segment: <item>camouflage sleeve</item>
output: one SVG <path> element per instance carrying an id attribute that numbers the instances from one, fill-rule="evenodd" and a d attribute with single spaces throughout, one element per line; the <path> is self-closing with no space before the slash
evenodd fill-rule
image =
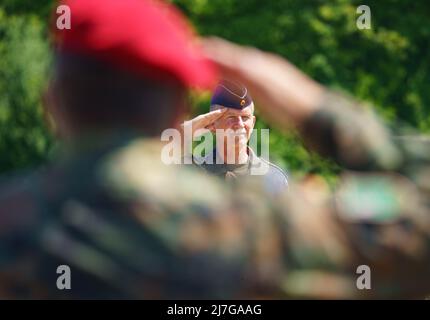
<path id="1" fill-rule="evenodd" d="M 285 230 L 285 266 L 288 270 L 283 288 L 290 295 L 326 297 L 336 298 L 375 297 L 395 298 L 402 297 L 422 298 L 429 292 L 430 286 L 427 275 L 430 265 L 430 210 L 429 195 L 430 159 L 425 157 L 425 149 L 413 150 L 395 142 L 368 108 L 360 106 L 351 100 L 338 94 L 328 93 L 320 112 L 311 117 L 301 130 L 305 140 L 316 150 L 333 158 L 350 171 L 344 171 L 334 197 L 312 185 L 295 187 L 283 199 L 281 216 Z M 369 268 L 369 288 L 360 290 L 359 268 Z"/>
<path id="2" fill-rule="evenodd" d="M 277 202 L 263 195 L 259 180 L 244 181 L 245 185 L 227 185 L 212 177 L 203 176 L 191 168 L 167 167 L 152 160 L 145 165 L 145 155 L 158 153 L 145 151 L 145 146 L 135 145 L 115 156 L 105 169 L 106 184 L 118 202 L 128 205 L 122 210 L 135 220 L 135 240 L 131 228 L 119 238 L 125 248 L 116 253 L 112 244 L 101 242 L 104 247 L 103 251 L 121 255 L 122 260 L 117 257 L 114 261 L 124 261 L 133 266 L 134 274 L 127 283 L 138 294 L 163 293 L 162 297 L 237 298 L 251 297 L 374 298 L 422 297 L 429 292 L 430 284 L 426 276 L 430 265 L 429 242 L 430 222 L 422 191 L 405 176 L 386 172 L 343 175 L 338 193 L 334 197 L 313 186 L 294 186 Z M 362 283 L 356 271 L 364 267 L 370 270 L 370 289 L 366 289 L 369 284 Z M 113 229 L 121 230 L 120 217 L 109 223 Z M 135 170 L 151 164 L 151 172 Z M 149 287 L 141 283 L 153 283 Z M 154 289 L 148 293 L 145 288 Z"/>
<path id="3" fill-rule="evenodd" d="M 361 174 L 344 174 L 335 197 L 311 185 L 293 187 L 282 200 L 278 226 L 283 227 L 283 260 L 285 273 L 281 276 L 284 293 L 288 296 L 298 297 L 337 298 L 422 298 L 429 293 L 430 283 L 427 276 L 430 265 L 430 219 L 428 207 L 422 194 L 415 185 L 400 175 L 365 173 Z M 359 276 L 363 268 L 369 269 L 365 278 Z"/>
<path id="4" fill-rule="evenodd" d="M 343 94 L 327 91 L 321 103 L 320 109 L 301 126 L 301 134 L 307 145 L 321 154 L 332 158 L 344 168 L 356 170 L 397 170 L 403 166 L 405 159 L 401 149 L 393 140 L 389 132 L 380 122 L 373 112 L 370 106 L 360 104 Z"/>

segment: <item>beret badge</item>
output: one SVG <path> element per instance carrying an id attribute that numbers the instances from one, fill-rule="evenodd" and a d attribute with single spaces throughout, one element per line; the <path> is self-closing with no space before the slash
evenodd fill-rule
<path id="1" fill-rule="evenodd" d="M 237 82 L 226 80 L 222 80 L 217 86 L 212 96 L 211 101 L 211 107 L 219 105 L 224 107 L 236 109 L 240 110 L 244 108 L 252 103 L 252 99 L 247 89 L 244 85 Z"/>

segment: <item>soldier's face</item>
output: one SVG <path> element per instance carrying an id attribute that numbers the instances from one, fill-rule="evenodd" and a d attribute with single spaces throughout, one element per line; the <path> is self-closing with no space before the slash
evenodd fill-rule
<path id="1" fill-rule="evenodd" d="M 230 134 L 234 135 L 234 139 L 231 140 L 237 141 L 236 142 L 233 148 L 237 149 L 242 147 L 246 147 L 247 143 L 251 136 L 255 123 L 256 119 L 253 113 L 253 106 L 249 106 L 241 110 L 234 109 L 230 109 L 219 119 L 214 123 L 215 130 L 219 129 L 226 130 L 226 134 L 224 137 L 224 144 L 228 143 L 227 142 L 227 136 Z"/>

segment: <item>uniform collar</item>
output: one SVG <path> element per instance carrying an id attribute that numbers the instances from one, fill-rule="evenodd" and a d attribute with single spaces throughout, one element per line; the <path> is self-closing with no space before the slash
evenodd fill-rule
<path id="1" fill-rule="evenodd" d="M 205 157 L 206 161 L 212 158 L 214 164 L 207 164 L 206 167 L 211 171 L 217 174 L 224 174 L 229 171 L 233 172 L 238 175 L 245 175 L 249 174 L 251 167 L 259 163 L 259 159 L 256 155 L 254 151 L 247 145 L 248 159 L 247 163 L 243 164 L 227 164 L 223 163 L 223 159 L 218 153 L 216 148 L 208 155 Z"/>

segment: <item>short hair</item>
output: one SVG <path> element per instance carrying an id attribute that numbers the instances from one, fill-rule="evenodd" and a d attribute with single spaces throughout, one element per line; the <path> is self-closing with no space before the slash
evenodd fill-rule
<path id="1" fill-rule="evenodd" d="M 217 104 L 214 104 L 210 105 L 210 111 L 213 111 L 219 109 L 224 108 L 224 106 Z M 254 103 L 252 102 L 247 106 L 243 108 L 251 107 L 252 113 L 253 115 L 254 113 Z M 232 108 L 232 109 L 236 110 L 240 110 L 238 109 Z"/>
<path id="2" fill-rule="evenodd" d="M 55 52 L 54 69 L 52 81 L 54 93 L 58 98 L 60 111 L 65 115 L 67 120 L 79 125 L 83 125 L 90 128 L 105 127 L 139 127 L 145 134 L 156 135 L 173 123 L 174 119 L 184 110 L 186 93 L 185 87 L 177 80 L 171 77 L 166 77 L 152 80 L 132 72 L 116 68 L 94 59 L 86 56 L 62 52 Z"/>

